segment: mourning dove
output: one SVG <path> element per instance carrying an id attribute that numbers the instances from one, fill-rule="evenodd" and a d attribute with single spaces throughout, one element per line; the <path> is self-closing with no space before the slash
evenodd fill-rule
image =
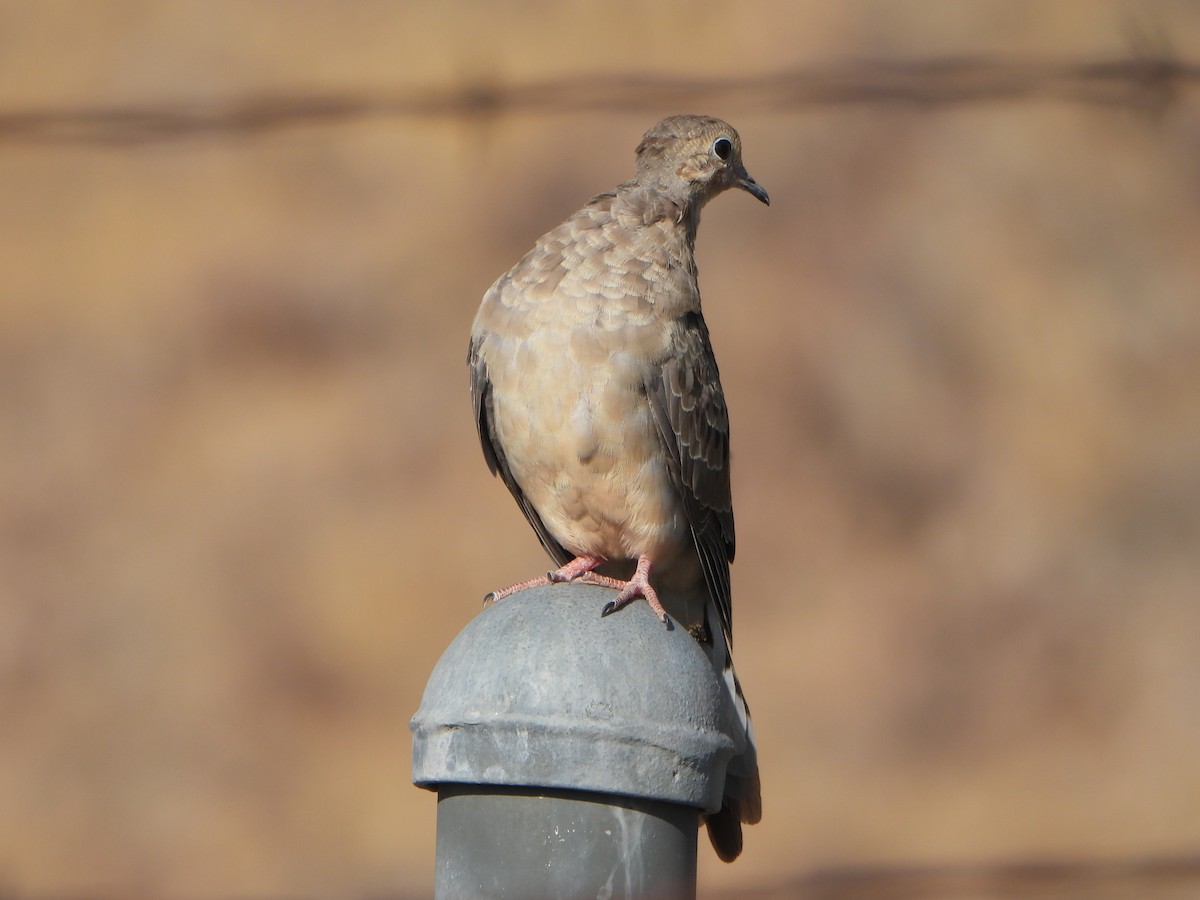
<path id="1" fill-rule="evenodd" d="M 738 752 L 728 766 L 722 809 L 705 820 L 714 847 L 721 858 L 731 862 L 742 850 L 742 824 L 760 820 L 761 804 L 755 741 L 747 707 L 732 666 L 730 565 L 735 545 L 730 491 L 728 414 L 698 290 L 694 245 L 702 207 L 725 189 L 739 187 L 766 204 L 770 198 L 742 166 L 740 135 L 724 121 L 707 116 L 682 115 L 666 118 L 647 131 L 636 151 L 636 177 L 598 196 L 546 235 L 486 292 L 473 325 L 468 357 L 475 416 L 486 462 L 508 487 L 558 570 L 488 595 L 493 601 L 533 585 L 574 580 L 618 589 L 604 615 L 641 596 L 668 625 L 668 613 L 703 643 L 737 711 Z"/>

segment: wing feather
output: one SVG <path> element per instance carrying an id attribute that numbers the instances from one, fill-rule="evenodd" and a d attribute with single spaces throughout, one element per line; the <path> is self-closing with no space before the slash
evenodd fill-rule
<path id="1" fill-rule="evenodd" d="M 659 435 L 669 459 L 671 475 L 684 500 L 686 514 L 711 598 L 717 607 L 726 641 L 732 646 L 732 627 L 730 565 L 735 553 L 735 534 L 730 490 L 728 413 L 706 324 L 699 312 L 690 312 L 676 323 L 669 352 L 661 365 L 649 378 L 647 391 Z"/>
<path id="2" fill-rule="evenodd" d="M 471 392 L 475 420 L 484 456 L 492 475 L 499 475 L 537 535 L 544 548 L 560 567 L 574 558 L 550 533 L 539 515 L 524 493 L 514 477 L 494 428 L 494 417 L 491 401 L 491 383 L 485 362 L 478 351 L 483 338 L 475 337 L 470 342 L 467 361 L 470 370 Z"/>

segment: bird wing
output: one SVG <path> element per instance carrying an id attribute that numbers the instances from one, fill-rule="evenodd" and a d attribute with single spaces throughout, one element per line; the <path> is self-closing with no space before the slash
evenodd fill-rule
<path id="1" fill-rule="evenodd" d="M 482 335 L 472 336 L 469 347 L 467 360 L 470 371 L 471 391 L 475 420 L 485 459 L 492 474 L 499 475 L 513 496 L 524 515 L 534 529 L 544 548 L 560 568 L 573 558 L 552 535 L 514 477 L 502 446 L 495 433 L 491 394 L 491 384 L 486 363 L 479 352 L 483 339 Z"/>
<path id="2" fill-rule="evenodd" d="M 669 350 L 661 365 L 651 372 L 646 388 L 656 426 L 669 462 L 670 474 L 681 496 L 709 592 L 716 605 L 726 642 L 732 647 L 731 583 L 729 565 L 735 554 L 735 538 L 730 486 L 728 413 L 707 327 L 698 310 L 684 315 L 674 326 Z"/>

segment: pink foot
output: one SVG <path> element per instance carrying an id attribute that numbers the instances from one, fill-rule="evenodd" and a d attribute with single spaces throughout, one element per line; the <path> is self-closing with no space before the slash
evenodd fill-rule
<path id="1" fill-rule="evenodd" d="M 569 582 L 592 573 L 593 569 L 605 561 L 603 557 L 585 555 L 576 558 L 562 567 L 543 576 L 516 583 L 500 590 L 490 592 L 484 597 L 483 604 L 486 607 L 497 601 L 501 600 L 528 588 L 556 583 Z"/>
<path id="2" fill-rule="evenodd" d="M 583 555 L 576 558 L 559 569 L 546 575 L 548 581 L 554 583 L 563 583 L 573 581 L 592 572 L 597 567 L 605 562 L 604 557 L 593 555 Z"/>
<path id="3" fill-rule="evenodd" d="M 649 581 L 651 562 L 648 557 L 642 556 L 638 561 L 634 575 L 630 580 L 624 581 L 595 573 L 590 570 L 579 576 L 580 582 L 614 588 L 619 591 L 618 596 L 604 606 L 601 615 L 606 616 L 617 611 L 639 597 L 644 598 L 650 607 L 669 629 L 671 624 L 667 614 Z"/>

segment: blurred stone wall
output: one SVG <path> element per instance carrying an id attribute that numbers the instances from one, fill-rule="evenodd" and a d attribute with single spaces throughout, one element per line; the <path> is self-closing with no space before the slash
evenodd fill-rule
<path id="1" fill-rule="evenodd" d="M 592 195 L 629 176 L 639 135 L 664 113 L 721 114 L 741 130 L 749 169 L 772 194 L 770 210 L 738 194 L 707 208 L 698 249 L 706 308 L 731 408 L 739 550 L 734 575 L 738 667 L 761 735 L 765 815 L 734 867 L 700 854 L 705 895 L 755 889 L 793 896 L 808 873 L 837 868 L 1042 860 L 1136 860 L 1200 853 L 1200 98 L 1194 74 L 1147 93 L 1145 106 L 1088 101 L 1043 67 L 1148 57 L 1200 62 L 1200 8 L 1194 4 L 996 0 L 818 3 L 240 3 L 223 1 L 0 4 L 0 888 L 17 896 L 153 897 L 424 896 L 432 883 L 434 797 L 408 784 L 408 721 L 435 659 L 490 589 L 544 570 L 546 560 L 502 485 L 488 476 L 472 429 L 464 361 L 467 331 L 482 292 L 541 234 Z M 993 61 L 1049 79 L 1052 87 L 953 102 L 859 96 L 791 105 L 772 93 L 690 91 L 803 69 L 891 84 L 872 66 L 946 59 Z M 486 94 L 533 82 L 559 86 L 554 104 L 486 105 Z M 386 98 L 444 98 L 459 91 L 476 105 L 428 116 Z M 594 109 L 571 100 L 597 74 L 621 83 Z M 341 98 L 341 110 L 316 107 L 274 120 L 281 98 Z M 684 86 L 660 99 L 637 76 L 671 79 Z M 169 128 L 124 113 L 164 111 Z"/>

